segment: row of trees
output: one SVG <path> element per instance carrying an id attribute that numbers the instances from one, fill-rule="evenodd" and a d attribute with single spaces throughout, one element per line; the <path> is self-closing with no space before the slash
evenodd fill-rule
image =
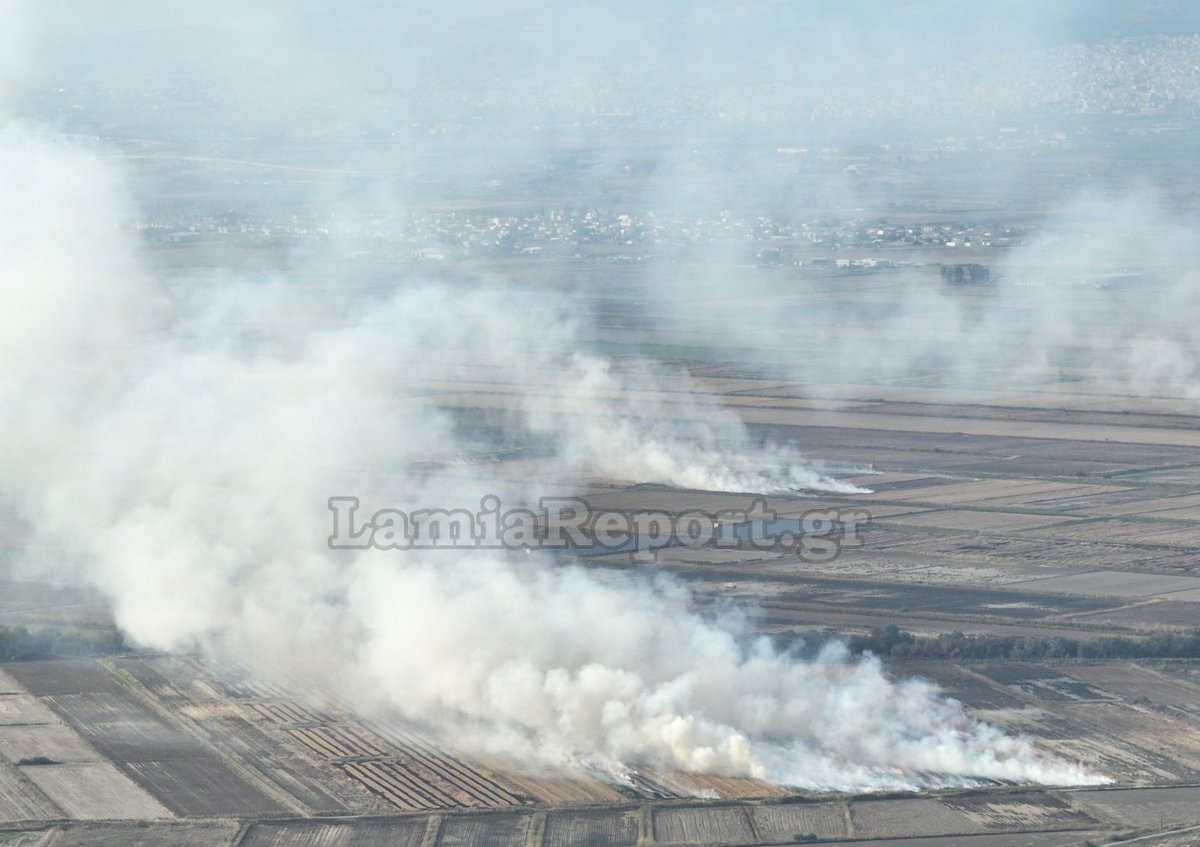
<path id="1" fill-rule="evenodd" d="M 128 649 L 119 633 L 114 630 L 84 631 L 41 628 L 32 631 L 24 627 L 0 626 L 0 662 L 29 661 L 45 659 L 107 655 L 123 652 Z"/>
<path id="2" fill-rule="evenodd" d="M 870 652 L 881 657 L 894 659 L 993 660 L 1035 661 L 1040 660 L 1145 658 L 1186 659 L 1200 658 L 1200 630 L 1188 633 L 1162 632 L 1143 637 L 1105 637 L 1093 639 L 1073 639 L 1056 636 L 1022 636 L 970 635 L 959 632 L 946 633 L 931 637 L 917 636 L 891 625 L 872 629 L 869 634 L 850 638 L 849 645 L 854 653 Z"/>

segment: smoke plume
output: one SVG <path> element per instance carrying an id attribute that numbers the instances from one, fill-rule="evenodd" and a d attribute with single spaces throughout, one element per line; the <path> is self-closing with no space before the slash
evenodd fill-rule
<path id="1" fill-rule="evenodd" d="M 1089 775 L 973 720 L 923 682 L 890 682 L 875 661 L 854 661 L 835 647 L 809 662 L 779 652 L 731 622 L 715 623 L 689 612 L 687 594 L 666 582 L 617 586 L 582 570 L 494 557 L 447 558 L 447 553 L 362 555 L 350 564 L 322 550 L 325 498 L 347 490 L 414 507 L 446 497 L 448 481 L 422 477 L 413 467 L 470 450 L 434 390 L 482 378 L 529 396 L 512 411 L 564 464 L 622 478 L 722 489 L 832 485 L 780 447 L 758 457 L 737 421 L 676 383 L 677 402 L 622 409 L 622 396 L 660 396 L 667 387 L 595 357 L 573 355 L 564 304 L 540 305 L 499 284 L 457 289 L 406 281 L 393 292 L 330 313 L 322 297 L 306 312 L 303 292 L 278 281 L 210 282 L 180 296 L 163 292 L 141 269 L 133 240 L 113 225 L 130 209 L 119 179 L 95 155 L 10 127 L 3 136 L 0 277 L 4 284 L 3 473 L 6 490 L 35 534 L 31 549 L 47 543 L 61 561 L 35 563 L 60 574 L 64 565 L 111 597 L 119 624 L 138 643 L 164 649 L 206 648 L 268 667 L 276 663 L 330 680 L 367 709 L 418 721 L 468 744 L 558 763 L 586 764 L 616 773 L 632 762 L 773 779 L 793 785 L 863 789 L 993 778 L 1076 783 Z M 490 484 L 482 478 L 451 483 L 463 503 Z"/>
<path id="2" fill-rule="evenodd" d="M 1083 784 L 1097 778 L 971 718 L 925 682 L 890 680 L 877 663 L 829 646 L 814 660 L 802 659 L 753 636 L 745 621 L 700 617 L 682 588 L 666 580 L 612 581 L 603 573 L 526 557 L 372 552 L 349 558 L 326 549 L 328 496 L 349 493 L 405 509 L 471 502 L 500 483 L 481 470 L 471 478 L 436 473 L 488 441 L 452 411 L 461 394 L 498 395 L 496 410 L 550 464 L 619 480 L 737 491 L 852 490 L 783 446 L 759 446 L 733 415 L 694 390 L 684 375 L 581 353 L 571 301 L 487 279 L 456 285 L 412 276 L 370 295 L 329 297 L 291 284 L 285 275 L 210 274 L 167 285 L 147 271 L 128 223 L 137 208 L 119 174 L 98 151 L 10 122 L 0 133 L 0 443 L 2 493 L 28 529 L 26 572 L 91 584 L 111 599 L 119 627 L 140 645 L 167 650 L 198 648 L 264 668 L 323 680 L 368 713 L 413 721 L 463 746 L 619 774 L 633 764 L 758 777 L 796 786 L 866 790 L 993 779 Z"/>

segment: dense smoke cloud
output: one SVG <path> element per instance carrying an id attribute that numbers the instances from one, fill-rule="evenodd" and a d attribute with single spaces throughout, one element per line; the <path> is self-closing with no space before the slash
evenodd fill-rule
<path id="1" fill-rule="evenodd" d="M 54 190 L 66 176 L 87 197 L 90 220 L 100 201 L 123 208 L 119 184 L 91 153 L 48 147 L 20 130 L 5 138 L 4 193 L 30 205 L 4 208 L 4 231 L 25 237 L 3 246 L 7 351 L 4 477 L 30 527 L 78 565 L 77 574 L 111 596 L 119 624 L 138 642 L 167 650 L 203 646 L 264 666 L 320 675 L 368 708 L 417 720 L 468 743 L 556 763 L 587 764 L 617 773 L 623 763 L 646 761 L 678 768 L 757 776 L 813 787 L 874 788 L 989 777 L 1081 783 L 1088 775 L 979 724 L 921 682 L 892 683 L 874 662 L 853 663 L 834 647 L 815 662 L 802 661 L 688 611 L 686 595 L 670 585 L 614 587 L 583 571 L 490 558 L 446 559 L 444 554 L 365 556 L 349 565 L 320 550 L 323 498 L 344 489 L 420 506 L 422 481 L 404 468 L 460 451 L 452 422 L 412 389 L 471 376 L 474 357 L 485 357 L 496 381 L 544 391 L 530 375 L 559 369 L 563 385 L 533 403 L 533 426 L 553 438 L 563 459 L 604 473 L 720 487 L 751 460 L 722 460 L 728 442 L 691 424 L 677 433 L 669 417 L 629 418 L 606 408 L 611 399 L 633 388 L 595 357 L 562 357 L 570 330 L 530 334 L 552 316 L 501 286 L 457 291 L 414 283 L 341 315 L 316 314 L 245 337 L 238 315 L 296 313 L 297 292 L 278 285 L 220 287 L 159 308 L 129 242 L 113 232 L 79 232 L 78 196 Z M 54 227 L 39 239 L 19 226 L 31 208 Z M 720 413 L 687 396 L 683 420 Z M 477 496 L 487 481 L 453 483 L 457 496 Z M 751 446 L 734 422 L 725 422 L 737 448 Z M 789 477 L 816 486 L 823 480 L 799 470 Z M 425 496 L 446 493 L 445 482 L 428 481 Z"/>
<path id="2" fill-rule="evenodd" d="M 438 397 L 481 380 L 519 398 L 504 407 L 508 424 L 543 440 L 549 458 L 574 473 L 724 490 L 848 489 L 786 448 L 757 445 L 735 417 L 689 389 L 686 376 L 659 369 L 625 367 L 581 351 L 571 301 L 490 279 L 457 286 L 409 278 L 367 296 L 332 298 L 274 279 L 215 275 L 164 288 L 144 268 L 135 239 L 121 225 L 135 209 L 121 178 L 96 152 L 11 124 L 0 138 L 0 423 L 0 474 L 7 497 L 30 530 L 28 571 L 85 581 L 111 597 L 118 623 L 138 643 L 161 649 L 202 648 L 262 668 L 320 679 L 371 713 L 411 720 L 474 749 L 500 750 L 540 762 L 590 766 L 618 776 L 624 766 L 644 762 L 674 768 L 761 777 L 799 786 L 864 789 L 967 783 L 981 777 L 1079 784 L 1096 778 L 978 722 L 923 682 L 892 682 L 875 661 L 853 661 L 837 646 L 805 661 L 752 636 L 743 620 L 710 621 L 689 610 L 687 593 L 669 582 L 612 583 L 603 574 L 526 558 L 372 553 L 348 560 L 325 549 L 327 496 L 350 493 L 398 507 L 468 504 L 500 483 L 484 474 L 450 478 L 418 470 L 455 460 L 478 446 Z"/>
<path id="3" fill-rule="evenodd" d="M 719 331 L 729 344 L 746 348 L 769 371 L 791 378 L 811 396 L 859 396 L 865 385 L 886 385 L 949 390 L 948 398 L 982 386 L 1005 390 L 1060 390 L 1191 401 L 1200 396 L 1200 338 L 1193 317 L 1200 302 L 1200 254 L 1193 236 L 1198 216 L 1185 205 L 1171 202 L 1157 186 L 1133 181 L 1111 190 L 1085 189 L 1065 199 L 1018 245 L 990 264 L 991 285 L 952 286 L 939 279 L 937 265 L 839 281 L 826 273 L 800 272 L 781 290 L 775 277 L 739 273 L 739 287 L 752 307 L 749 320 L 725 320 L 700 307 L 675 326 L 683 343 Z M 668 299 L 686 294 L 702 304 L 727 298 L 732 260 L 710 249 L 711 269 L 682 277 L 647 273 L 646 291 Z M 855 294 L 858 285 L 870 293 Z"/>

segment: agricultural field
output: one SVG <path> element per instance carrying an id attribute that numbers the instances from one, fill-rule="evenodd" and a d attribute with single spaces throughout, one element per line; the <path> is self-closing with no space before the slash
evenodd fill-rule
<path id="1" fill-rule="evenodd" d="M 590 845 L 594 847 L 635 847 L 639 838 L 639 821 L 636 811 L 584 811 L 552 812 L 547 814 L 542 842 L 543 847 L 574 847 L 578 845 Z"/>
<path id="2" fill-rule="evenodd" d="M 1200 823 L 1200 788 L 1193 786 L 1175 788 L 1167 787 L 1136 789 L 1111 789 L 1073 792 L 1071 797 L 1083 807 L 1093 810 L 1098 816 L 1119 821 L 1127 825 L 1141 829 L 1151 829 Z"/>
<path id="3" fill-rule="evenodd" d="M 977 824 L 990 831 L 1018 831 L 1065 830 L 1072 831 L 1096 826 L 1098 821 L 1083 812 L 1070 802 L 1070 797 L 1065 798 L 1042 793 L 1022 793 L 1024 794 L 951 796 L 941 799 L 943 805 L 962 813 Z"/>
<path id="4" fill-rule="evenodd" d="M 751 808 L 751 820 L 759 838 L 766 841 L 791 839 L 795 834 L 809 834 L 831 839 L 848 836 L 849 832 L 849 811 L 847 805 L 840 803 L 781 803 L 766 805 L 757 805 Z"/>
<path id="5" fill-rule="evenodd" d="M 0 762 L 0 822 L 32 821 L 57 817 L 58 811 L 50 804 L 44 794 L 22 776 L 19 770 L 7 762 Z"/>
<path id="6" fill-rule="evenodd" d="M 442 820 L 437 840 L 438 847 L 524 847 L 532 817 L 525 815 L 499 814 L 446 815 Z"/>
<path id="7" fill-rule="evenodd" d="M 866 838 L 880 838 L 906 836 L 966 835 L 986 831 L 985 827 L 972 816 L 955 807 L 949 806 L 933 799 L 906 799 L 902 800 L 868 800 L 851 803 L 852 830 L 855 836 Z"/>
<path id="8" fill-rule="evenodd" d="M 832 847 L 1081 847 L 1096 837 L 1096 832 L 1086 831 L 1000 834 L 986 834 L 938 837 L 921 837 L 897 839 L 873 839 L 821 842 Z M 795 842 L 781 842 L 768 847 L 789 847 Z"/>
<path id="9" fill-rule="evenodd" d="M 740 415 L 752 435 L 794 446 L 869 494 L 771 494 L 766 504 L 785 520 L 833 507 L 870 512 L 861 546 L 847 547 L 831 562 L 806 561 L 787 551 L 673 547 L 660 552 L 657 569 L 693 589 L 697 610 L 741 607 L 751 628 L 785 646 L 862 636 L 889 624 L 920 639 L 962 637 L 1009 646 L 999 655 L 884 655 L 888 674 L 929 678 L 972 714 L 1116 779 L 1116 790 L 1073 792 L 1000 785 L 988 790 L 885 799 L 805 794 L 755 779 L 674 772 L 635 762 L 620 782 L 589 771 L 530 766 L 496 754 L 460 751 L 423 727 L 362 715 L 319 680 L 272 678 L 183 656 L 125 654 L 95 659 L 12 662 L 0 670 L 0 825 L 31 830 L 19 837 L 56 843 L 138 843 L 144 827 L 112 818 L 153 821 L 179 843 L 490 845 L 565 847 L 570 844 L 782 844 L 812 834 L 825 843 L 1060 847 L 1188 821 L 1188 782 L 1200 781 L 1200 673 L 1185 659 L 1076 660 L 1063 647 L 1200 630 L 1200 413 L 1178 398 L 1123 398 L 1066 370 L 1037 389 L 978 386 L 950 389 L 918 381 L 839 386 L 833 394 L 762 364 L 724 356 L 719 342 L 684 326 L 646 337 L 627 302 L 598 290 L 591 304 L 601 316 L 588 343 L 661 352 L 692 375 L 698 392 Z M 746 508 L 750 493 L 714 493 L 566 473 L 527 448 L 487 457 L 494 480 L 586 499 L 594 509 L 716 512 Z M 5 580 L 0 586 L 0 623 L 60 625 L 64 620 L 91 631 L 111 624 L 105 605 L 93 594 Z M 485 361 L 471 380 L 431 382 L 427 390 L 445 410 L 482 420 L 522 405 L 525 391 L 557 385 L 554 370 L 531 371 L 527 386 L 504 385 Z M 863 277 L 852 292 L 831 279 L 822 290 L 832 297 L 885 307 L 893 294 L 883 278 Z M 583 557 L 599 579 L 624 580 L 636 568 L 623 553 Z M 653 388 L 640 397 L 668 409 L 679 407 L 677 391 Z M 467 472 L 457 465 L 429 471 L 434 478 Z M 1021 656 L 1041 644 L 1057 654 Z M 990 293 L 970 292 L 983 308 Z"/>
<path id="10" fill-rule="evenodd" d="M 287 822 L 254 824 L 239 843 L 248 847 L 421 847 L 428 823 L 423 819 L 400 819 L 396 820 L 363 820 L 340 822 Z"/>
<path id="11" fill-rule="evenodd" d="M 162 847 L 167 844 L 173 847 L 225 847 L 236 842 L 240 827 L 236 822 L 223 821 L 219 822 L 185 822 L 157 823 L 152 827 L 141 824 L 111 824 L 71 825 L 58 828 L 50 837 L 48 843 L 54 847 Z"/>
<path id="12" fill-rule="evenodd" d="M 1124 789 L 1072 792 L 996 790 L 898 799 L 804 797 L 761 781 L 633 768 L 622 785 L 576 771 L 530 770 L 502 757 L 465 755 L 414 727 L 364 718 L 317 684 L 270 679 L 179 657 L 120 656 L 107 659 L 10 663 L 0 674 L 0 824 L 24 828 L 32 844 L 152 844 L 158 827 L 182 843 L 276 845 L 408 844 L 440 847 L 677 844 L 769 845 L 812 834 L 824 843 L 916 847 L 1060 847 L 1191 822 L 1196 799 L 1176 783 L 1200 780 L 1200 741 L 1191 728 L 1200 706 L 1195 662 L 889 659 L 890 673 L 930 678 L 972 713 L 1114 777 Z M 751 622 L 776 639 L 862 634 L 886 622 L 927 638 L 958 631 L 980 638 L 1091 641 L 1200 627 L 1199 522 L 1191 522 L 1189 494 L 1142 472 L 1160 462 L 1200 462 L 1200 447 L 1144 442 L 1118 455 L 1072 438 L 1068 423 L 1043 436 L 968 434 L 948 453 L 918 429 L 854 429 L 860 450 L 847 450 L 846 430 L 793 422 L 786 431 L 798 443 L 840 431 L 824 449 L 866 463 L 889 455 L 884 473 L 854 476 L 872 495 L 768 498 L 780 515 L 797 517 L 812 509 L 846 506 L 873 512 L 863 545 L 822 566 L 776 551 L 668 549 L 658 566 L 694 588 L 699 606 L 732 600 L 752 609 Z M 558 490 L 590 497 L 593 507 L 720 511 L 746 505 L 742 496 L 557 479 Z M 785 385 L 728 374 L 710 384 L 764 416 Z M 904 415 L 881 402 L 859 404 L 857 423 L 921 418 L 911 389 Z M 589 557 L 586 566 L 628 572 L 628 558 L 618 555 Z M 841 415 L 837 404 L 808 403 L 805 421 Z M 1038 466 L 988 469 L 998 456 L 1019 454 Z M 160 821 L 151 825 L 82 822 L 99 817 Z M 1112 426 L 1099 416 L 1077 426 Z M 537 469 L 527 460 L 513 478 Z M 1032 405 L 1022 422 L 1037 427 Z M 18 764 L 42 757 L 54 764 Z"/>
<path id="13" fill-rule="evenodd" d="M 743 807 L 670 807 L 657 810 L 654 815 L 653 826 L 655 842 L 669 844 L 755 844 L 758 840 L 748 810 Z"/>
<path id="14" fill-rule="evenodd" d="M 26 766 L 20 768 L 22 774 L 59 808 L 66 817 L 82 820 L 140 819 L 172 818 L 172 813 L 147 792 L 124 776 L 113 764 L 106 762 L 81 762 L 61 764 Z"/>

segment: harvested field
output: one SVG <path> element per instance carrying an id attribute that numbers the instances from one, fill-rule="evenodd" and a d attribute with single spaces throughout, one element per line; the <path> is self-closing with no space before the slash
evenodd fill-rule
<path id="1" fill-rule="evenodd" d="M 992 663 L 980 666 L 976 671 L 1000 684 L 1007 685 L 1019 686 L 1033 680 L 1052 680 L 1062 676 L 1058 670 L 1042 664 L 1030 663 L 1002 662 L 1004 663 Z"/>
<path id="2" fill-rule="evenodd" d="M 984 479 L 963 482 L 941 481 L 922 487 L 908 487 L 897 490 L 871 495 L 871 499 L 957 505 L 999 505 L 993 501 L 1018 498 L 1023 502 L 1028 499 L 1066 492 L 1080 493 L 1080 484 L 1046 482 L 1024 479 Z"/>
<path id="3" fill-rule="evenodd" d="M 1030 530 L 1030 534 L 1044 537 L 1069 538 L 1090 541 L 1103 541 L 1143 545 L 1158 545 L 1193 549 L 1200 545 L 1200 526 L 1113 519 L 1100 521 L 1092 520 L 1056 523 L 1039 529 Z"/>
<path id="4" fill-rule="evenodd" d="M 611 786 L 580 775 L 569 773 L 556 774 L 552 772 L 535 775 L 522 770 L 508 769 L 503 772 L 504 783 L 512 787 L 515 796 L 519 798 L 530 798 L 547 805 L 578 806 L 619 803 L 629 799 Z M 504 763 L 496 763 L 497 768 L 502 768 Z"/>
<path id="5" fill-rule="evenodd" d="M 442 821 L 437 842 L 438 847 L 523 847 L 526 841 L 530 819 L 528 815 L 482 814 L 468 815 L 448 815 Z"/>
<path id="6" fill-rule="evenodd" d="M 132 762 L 201 757 L 212 753 L 200 740 L 167 723 L 148 708 L 127 695 L 100 693 L 62 694 L 46 698 L 53 708 L 103 754 L 116 761 Z"/>
<path id="7" fill-rule="evenodd" d="M 447 786 L 450 793 L 464 806 L 500 807 L 521 805 L 521 800 L 505 786 L 464 758 L 449 753 L 418 733 L 395 726 L 373 726 L 379 737 L 398 746 L 404 761 L 420 772 L 430 775 L 435 783 Z"/>
<path id="8" fill-rule="evenodd" d="M 23 748 L 13 743 L 4 727 L 0 727 L 0 751 L 7 755 L 12 748 L 22 759 L 41 755 L 57 762 L 97 762 L 97 751 L 112 761 L 124 764 L 140 783 L 176 814 L 188 816 L 285 812 L 290 808 L 271 798 L 229 766 L 203 740 L 161 717 L 98 661 L 26 662 L 9 668 L 11 675 L 34 692 L 76 731 L 70 731 L 60 725 L 26 729 Z"/>
<path id="9" fill-rule="evenodd" d="M 1130 702 L 1148 701 L 1153 704 L 1192 714 L 1200 713 L 1200 687 L 1190 682 L 1165 676 L 1149 669 L 1133 665 L 1084 665 L 1064 667 L 1063 672 L 1074 678 L 1085 681 Z"/>
<path id="10" fill-rule="evenodd" d="M 975 532 L 999 530 L 1009 532 L 1032 529 L 1052 524 L 1062 524 L 1063 518 L 1055 516 L 1024 514 L 1013 512 L 977 511 L 948 509 L 944 510 L 896 516 L 884 520 L 895 525 L 948 529 Z"/>
<path id="11" fill-rule="evenodd" d="M 904 674 L 932 679 L 951 697 L 977 710 L 1019 709 L 1025 705 L 1023 701 L 1000 689 L 991 685 L 959 667 L 942 664 L 917 663 L 903 666 Z"/>
<path id="12" fill-rule="evenodd" d="M 678 787 L 679 792 L 685 796 L 706 797 L 716 795 L 723 799 L 755 799 L 787 796 L 790 792 L 777 786 L 764 781 L 749 778 L 727 777 L 675 772 L 664 773 L 658 772 L 659 781 L 672 788 Z"/>
<path id="13" fill-rule="evenodd" d="M 13 762 L 44 757 L 60 763 L 96 762 L 103 761 L 102 757 L 75 732 L 60 723 L 56 722 L 51 724 L 37 724 L 25 726 L 0 726 L 0 755 Z"/>
<path id="14" fill-rule="evenodd" d="M 1098 563 L 1110 567 L 1144 568 L 1152 564 L 1163 567 L 1182 566 L 1187 560 L 1187 553 L 1166 548 L 1152 548 L 1071 541 L 1048 531 L 1038 531 L 1041 538 L 1029 533 L 1021 536 L 1011 535 L 967 534 L 963 533 L 932 535 L 930 529 L 926 534 L 902 545 L 898 552 L 926 555 L 934 554 L 1002 564 L 1014 568 L 1017 575 L 1025 576 L 1032 565 L 1057 570 L 1060 574 L 1048 573 L 1042 575 L 1051 576 L 1097 568 Z M 872 544 L 877 543 L 877 535 L 872 535 Z"/>
<path id="15" fill-rule="evenodd" d="M 321 713 L 307 708 L 299 704 L 286 702 L 247 702 L 244 707 L 255 716 L 279 725 L 298 724 L 320 724 L 329 722 L 333 719 Z"/>
<path id="16" fill-rule="evenodd" d="M 139 761 L 126 764 L 138 780 L 160 799 L 166 806 L 182 816 L 207 817 L 287 812 L 289 807 L 268 796 L 232 771 L 225 763 L 213 756 L 161 761 Z"/>
<path id="17" fill-rule="evenodd" d="M 943 805 L 962 813 L 979 825 L 989 830 L 1002 831 L 1035 830 L 1075 830 L 1098 825 L 1097 821 L 1076 809 L 1061 798 L 1040 793 L 994 796 L 982 795 L 942 798 Z"/>
<path id="18" fill-rule="evenodd" d="M 1144 707 L 1121 703 L 1080 703 L 1064 706 L 1062 711 L 1075 719 L 1113 735 L 1142 749 L 1177 763 L 1176 774 L 1181 779 L 1200 779 L 1200 728 L 1192 717 L 1178 718 L 1162 714 Z"/>
<path id="19" fill-rule="evenodd" d="M 334 716 L 288 699 L 285 691 L 273 686 L 268 691 L 249 682 L 222 683 L 228 692 L 237 698 L 249 717 L 279 726 L 291 742 L 319 760 L 325 760 L 363 791 L 396 808 L 407 811 L 462 808 L 508 807 L 522 805 L 521 797 L 462 758 L 447 753 L 414 732 L 394 727 L 373 726 L 359 721 L 338 721 Z M 270 700 L 251 699 L 269 693 Z"/>
<path id="20" fill-rule="evenodd" d="M 542 847 L 632 847 L 638 842 L 639 828 L 637 811 L 598 811 L 552 812 L 547 815 L 542 843 Z"/>
<path id="21" fill-rule="evenodd" d="M 122 685 L 99 662 L 90 660 L 59 660 L 55 661 L 21 662 L 8 664 L 3 667 L 16 681 L 31 693 L 39 697 L 96 692 L 101 692 L 120 696 L 125 693 Z"/>
<path id="22" fill-rule="evenodd" d="M 1119 822 L 1127 826 L 1146 829 L 1200 823 L 1200 787 L 1161 787 L 1138 789 L 1107 789 L 1072 792 L 1071 797 L 1085 807 L 1095 810 L 1099 816 Z"/>
<path id="23" fill-rule="evenodd" d="M 693 795 L 695 788 L 689 782 L 677 780 L 672 773 L 662 774 L 652 768 L 640 767 L 627 770 L 622 776 L 624 790 L 640 798 L 649 800 L 674 799 Z"/>
<path id="24" fill-rule="evenodd" d="M 25 766 L 18 769 L 59 808 L 69 817 L 83 820 L 168 818 L 173 816 L 171 812 L 109 763 L 105 762 L 87 762 L 70 764 Z"/>
<path id="25" fill-rule="evenodd" d="M 7 763 L 0 761 L 0 823 L 8 823 L 56 818 L 59 814 L 39 790 L 31 783 L 24 779 L 18 771 Z"/>
<path id="26" fill-rule="evenodd" d="M 345 763 L 338 766 L 341 772 L 373 794 L 398 808 L 408 810 L 429 810 L 455 807 L 459 805 L 454 799 L 437 788 L 426 783 L 418 776 L 406 768 L 394 762 L 369 762 Z"/>
<path id="27" fill-rule="evenodd" d="M 1047 618 L 1066 613 L 1085 612 L 1112 605 L 1092 598 L 1061 596 L 1045 596 L 1022 590 L 1025 586 L 1017 585 L 1010 589 L 968 588 L 935 584 L 914 585 L 883 582 L 833 580 L 799 577 L 793 581 L 795 589 L 770 599 L 770 604 L 844 606 L 919 613 L 936 613 L 960 615 L 993 615 L 997 609 L 1003 610 L 1004 617 L 1033 620 Z"/>
<path id="28" fill-rule="evenodd" d="M 226 847 L 233 844 L 241 827 L 237 822 L 160 822 L 152 828 L 136 825 L 104 824 L 90 824 L 66 826 L 59 829 L 52 841 L 54 847 L 165 847 Z"/>
<path id="29" fill-rule="evenodd" d="M 35 698 L 30 695 L 12 693 L 6 694 L 0 693 L 0 726 L 56 722 L 54 715 Z"/>
<path id="30" fill-rule="evenodd" d="M 1195 630 L 1200 622 L 1200 608 L 1194 603 L 1152 598 L 1148 600 L 1141 600 L 1122 607 L 1081 614 L 1078 618 L 1085 623 L 1106 624 L 1118 627 L 1128 627 L 1140 630 Z"/>
<path id="31" fill-rule="evenodd" d="M 291 798 L 295 812 L 344 813 L 350 810 L 343 796 L 359 811 L 373 811 L 371 802 L 330 772 L 311 763 L 283 739 L 245 719 L 240 708 L 226 699 L 197 675 L 197 668 L 165 658 L 152 660 L 156 666 L 139 659 L 121 659 L 114 662 L 121 672 L 134 677 L 163 707 L 188 720 L 193 728 L 202 734 L 207 743 L 235 759 L 280 795 Z"/>
<path id="32" fill-rule="evenodd" d="M 289 734 L 301 744 L 319 755 L 332 759 L 378 756 L 386 756 L 390 752 L 353 727 L 333 726 L 317 726 L 310 728 L 299 728 L 287 730 Z"/>
<path id="33" fill-rule="evenodd" d="M 1195 514 L 1200 505 L 1200 495 L 1191 494 L 1157 497 L 1148 492 L 1143 498 L 1126 502 L 1106 508 L 1097 509 L 1096 511 L 1103 514 L 1122 515 L 1175 516 L 1171 513 L 1186 513 Z"/>
<path id="34" fill-rule="evenodd" d="M 1005 664 L 1001 665 L 982 665 L 977 668 L 977 672 L 1003 685 L 1016 689 L 1045 703 L 1067 703 L 1077 701 L 1104 701 L 1113 699 L 1111 695 L 1082 681 L 1066 676 L 1055 669 L 1040 665 Z"/>
<path id="35" fill-rule="evenodd" d="M 1105 834 L 1085 830 L 1072 832 L 1016 833 L 1002 834 L 983 834 L 941 837 L 922 837 L 906 838 L 900 841 L 895 839 L 825 842 L 823 847 L 1077 847 L 1086 841 L 1103 839 Z M 785 842 L 788 847 L 793 847 L 794 842 Z M 784 847 L 783 843 L 769 847 Z"/>
<path id="36" fill-rule="evenodd" d="M 751 809 L 751 817 L 754 828 L 762 840 L 790 840 L 795 833 L 811 833 L 824 838 L 848 837 L 848 809 L 844 803 L 788 803 L 757 806 Z"/>
<path id="37" fill-rule="evenodd" d="M 653 818 L 654 839 L 659 843 L 735 844 L 753 844 L 758 840 L 753 829 L 748 808 L 739 806 L 725 807 L 669 807 L 655 810 Z"/>
<path id="38" fill-rule="evenodd" d="M 903 800 L 868 800 L 856 801 L 851 804 L 851 814 L 854 834 L 859 837 L 872 838 L 906 836 L 930 836 L 974 833 L 985 831 L 984 827 L 970 816 L 956 809 L 946 806 L 934 799 L 907 799 Z"/>
<path id="39" fill-rule="evenodd" d="M 254 824 L 238 847 L 420 847 L 427 828 L 427 822 L 423 819 L 359 820 L 332 823 L 318 822 L 267 822 Z"/>
<path id="40" fill-rule="evenodd" d="M 1183 592 L 1189 593 L 1187 599 L 1200 598 L 1200 578 L 1104 570 L 1046 578 L 1033 583 L 1016 584 L 1013 589 L 1079 595 L 1104 595 L 1135 598 L 1166 595 L 1173 600 L 1185 599 Z"/>

